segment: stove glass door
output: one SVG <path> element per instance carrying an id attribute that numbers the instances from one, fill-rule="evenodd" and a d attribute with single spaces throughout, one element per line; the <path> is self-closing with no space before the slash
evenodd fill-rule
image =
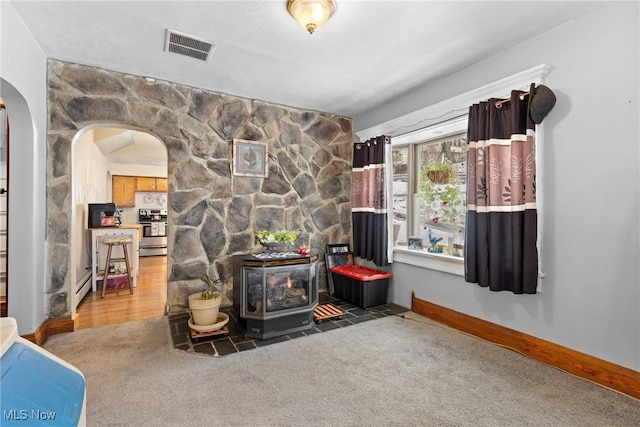
<path id="1" fill-rule="evenodd" d="M 243 277 L 245 294 L 243 296 L 244 303 L 242 307 L 245 315 L 252 317 L 277 317 L 281 314 L 299 309 L 308 307 L 316 302 L 317 277 L 314 264 L 260 268 L 256 267 L 243 267 Z"/>

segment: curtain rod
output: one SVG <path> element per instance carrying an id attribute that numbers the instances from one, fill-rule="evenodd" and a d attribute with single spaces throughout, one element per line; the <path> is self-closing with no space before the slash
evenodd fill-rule
<path id="1" fill-rule="evenodd" d="M 365 143 L 369 145 L 372 138 L 374 140 L 373 143 L 375 145 L 377 145 L 377 141 L 376 138 L 378 137 L 373 137 L 365 141 L 355 141 L 354 144 L 365 144 Z M 392 137 L 388 135 L 380 135 L 387 138 L 387 141 L 386 139 L 385 144 L 391 144 Z"/>
<path id="2" fill-rule="evenodd" d="M 511 98 L 506 98 L 508 99 L 501 100 L 496 102 L 495 105 L 497 108 L 501 108 L 503 103 L 506 103 L 511 101 Z M 519 95 L 520 100 L 524 100 L 525 96 L 529 95 L 529 92 L 524 92 Z"/>

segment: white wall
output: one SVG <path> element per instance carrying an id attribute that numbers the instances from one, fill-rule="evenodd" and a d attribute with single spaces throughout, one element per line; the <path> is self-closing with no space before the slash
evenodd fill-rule
<path id="1" fill-rule="evenodd" d="M 45 260 L 46 142 L 46 122 L 47 118 L 46 95 L 46 57 L 24 26 L 11 4 L 0 0 L 0 95 L 4 99 L 11 124 L 9 194 L 9 216 L 8 315 L 17 319 L 19 334 L 32 333 L 45 319 L 45 300 L 46 296 Z"/>
<path id="2" fill-rule="evenodd" d="M 146 176 L 147 177 L 157 177 L 166 178 L 168 175 L 167 166 L 146 165 L 132 164 L 123 164 L 113 163 L 111 166 L 112 175 Z"/>
<path id="3" fill-rule="evenodd" d="M 544 121 L 544 164 L 545 188 L 543 257 L 546 276 L 543 281 L 541 293 L 534 295 L 515 295 L 508 292 L 493 292 L 466 282 L 461 277 L 397 263 L 393 265 L 393 301 L 409 307 L 411 291 L 419 298 L 553 342 L 635 370 L 640 370 L 640 245 L 639 214 L 640 180 L 639 39 L 639 2 L 620 2 L 600 8 L 586 16 L 543 34 L 518 46 L 417 90 L 409 95 L 355 118 L 355 132 L 372 126 L 371 116 L 381 123 L 430 104 L 417 101 L 428 99 L 430 93 L 446 93 L 451 97 L 502 78 L 543 63 L 553 66 L 545 82 L 557 94 L 557 104 Z"/>
<path id="4" fill-rule="evenodd" d="M 71 283 L 78 282 L 91 266 L 90 243 L 87 229 L 88 223 L 88 203 L 101 203 L 111 201 L 111 196 L 108 192 L 110 162 L 94 144 L 93 130 L 88 130 L 78 137 L 73 146 L 72 152 L 73 172 L 73 182 L 72 189 L 74 197 L 74 213 L 75 217 L 72 223 L 73 229 L 71 233 L 75 243 L 74 248 L 75 258 L 75 277 Z"/>

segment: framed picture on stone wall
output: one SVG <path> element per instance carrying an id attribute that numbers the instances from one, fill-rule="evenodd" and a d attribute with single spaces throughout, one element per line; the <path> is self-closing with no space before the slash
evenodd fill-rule
<path id="1" fill-rule="evenodd" d="M 232 166 L 233 174 L 239 176 L 267 177 L 268 171 L 267 165 L 268 151 L 268 141 L 253 141 L 238 139 L 233 139 L 233 153 Z"/>

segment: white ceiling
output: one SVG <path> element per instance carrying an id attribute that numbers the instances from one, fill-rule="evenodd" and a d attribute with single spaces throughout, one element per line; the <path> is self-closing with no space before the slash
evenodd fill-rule
<path id="1" fill-rule="evenodd" d="M 120 164 L 141 164 L 155 166 L 166 166 L 168 157 L 165 145 L 157 138 L 147 133 L 133 130 L 110 128 L 97 128 L 93 130 L 93 141 L 103 155 L 113 163 Z"/>
<path id="2" fill-rule="evenodd" d="M 337 0 L 337 12 L 323 27 L 310 36 L 288 14 L 285 0 L 151 1 L 44 1 L 10 0 L 13 6 L 46 54 L 52 58 L 165 80 L 248 98 L 353 117 L 428 82 L 451 73 L 582 15 L 605 2 L 550 1 L 393 1 Z M 214 42 L 216 46 L 210 60 L 206 62 L 164 51 L 165 35 L 167 28 Z"/>

